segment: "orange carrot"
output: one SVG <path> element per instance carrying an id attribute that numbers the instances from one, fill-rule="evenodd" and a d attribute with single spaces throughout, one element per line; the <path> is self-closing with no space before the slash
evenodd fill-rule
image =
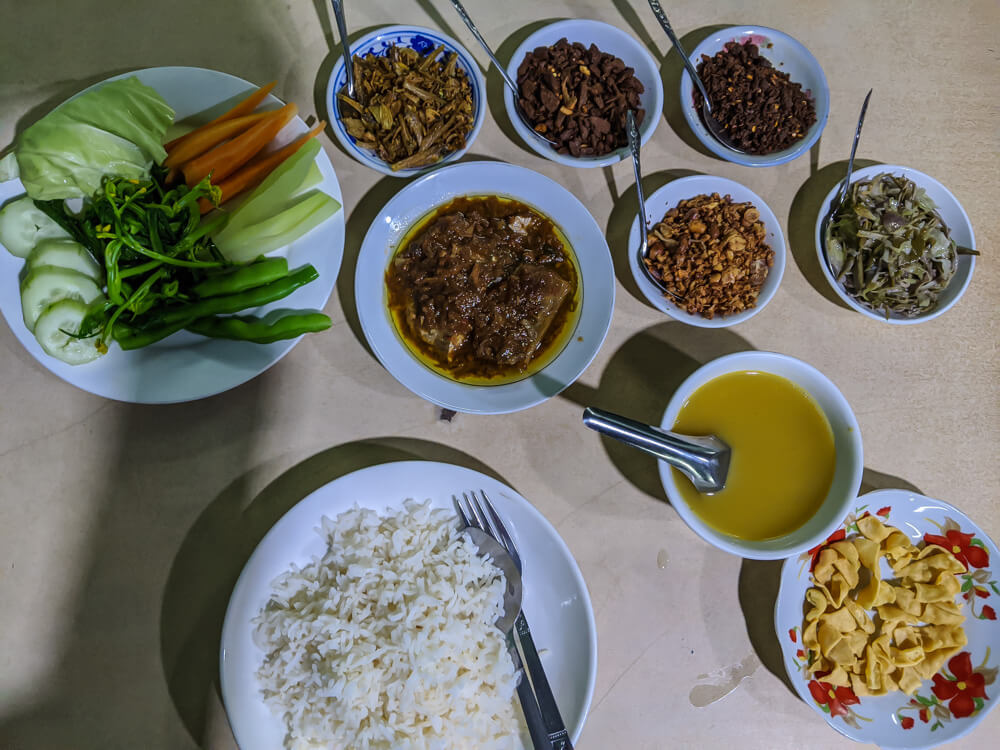
<path id="1" fill-rule="evenodd" d="M 268 112 L 260 112 L 231 119 L 202 128 L 191 134 L 192 137 L 184 139 L 174 148 L 168 151 L 168 155 L 162 166 L 171 167 L 177 167 L 209 150 L 223 141 L 238 135 L 246 130 L 261 119 L 267 116 Z"/>
<path id="2" fill-rule="evenodd" d="M 205 177 L 211 174 L 213 183 L 218 185 L 228 176 L 237 170 L 264 148 L 297 113 L 297 106 L 290 102 L 280 109 L 269 113 L 244 133 L 216 147 L 186 163 L 182 170 L 187 184 L 192 187 Z"/>
<path id="3" fill-rule="evenodd" d="M 321 132 L 326 125 L 325 121 L 320 121 L 304 135 L 295 141 L 269 154 L 260 155 L 218 184 L 221 194 L 220 204 L 249 189 L 259 184 L 278 166 L 295 153 L 307 142 Z M 199 204 L 202 214 L 206 213 L 214 207 L 212 203 L 206 199 L 200 199 Z"/>
<path id="4" fill-rule="evenodd" d="M 194 136 L 201 131 L 221 122 L 243 116 L 252 113 L 276 85 L 276 81 L 272 81 L 244 99 L 228 111 L 206 124 L 165 144 L 165 149 L 170 152 L 185 140 Z"/>

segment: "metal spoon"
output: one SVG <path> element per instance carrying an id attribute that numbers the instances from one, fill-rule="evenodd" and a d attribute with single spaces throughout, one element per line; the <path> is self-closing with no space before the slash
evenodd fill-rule
<path id="1" fill-rule="evenodd" d="M 588 427 L 650 454 L 678 469 L 689 478 L 697 491 L 701 493 L 718 492 L 724 488 L 731 458 L 731 448 L 716 436 L 693 437 L 676 434 L 604 410 L 588 407 L 583 411 L 583 422 Z"/>
<path id="2" fill-rule="evenodd" d="M 346 84 L 345 88 L 347 96 L 356 100 L 356 88 L 353 67 L 353 60 L 349 46 L 346 22 L 342 0 L 331 0 L 343 52 L 345 75 L 346 73 Z M 339 98 L 335 97 L 339 109 Z"/>
<path id="3" fill-rule="evenodd" d="M 827 240 L 827 231 L 830 223 L 840 208 L 849 191 L 855 156 L 859 141 L 868 105 L 873 89 L 870 89 L 864 100 L 859 117 L 849 157 L 846 176 L 832 202 L 828 211 L 823 220 L 820 235 L 820 239 L 825 257 L 832 273 L 837 275 L 838 271 L 831 266 L 829 257 L 826 252 Z"/>
<path id="4" fill-rule="evenodd" d="M 747 152 L 736 145 L 725 131 L 723 127 L 714 117 L 711 110 L 711 104 L 705 87 L 698 75 L 696 68 L 684 50 L 678 38 L 674 32 L 658 0 L 648 0 L 648 4 L 676 50 L 681 57 L 687 71 L 702 95 L 702 114 L 705 125 L 714 138 L 723 146 L 737 153 L 746 154 Z"/>
<path id="5" fill-rule="evenodd" d="M 632 158 L 638 203 L 638 211 L 640 232 L 639 263 L 648 279 L 664 293 L 679 301 L 683 301 L 683 297 L 667 288 L 661 280 L 654 276 L 645 261 L 648 257 L 648 229 L 644 195 L 641 181 L 640 142 L 634 112 L 630 108 L 626 115 L 627 135 Z"/>
<path id="6" fill-rule="evenodd" d="M 511 91 L 515 110 L 526 127 L 537 137 L 551 146 L 558 147 L 560 143 L 537 131 L 522 108 L 519 101 L 520 96 L 517 84 L 508 74 L 491 49 L 464 8 L 459 0 L 451 0 L 451 3 L 465 24 L 483 48 Z"/>
<path id="7" fill-rule="evenodd" d="M 490 558 L 495 566 L 501 570 L 504 576 L 506 585 L 503 596 L 503 610 L 496 620 L 494 625 L 505 634 L 509 653 L 516 671 L 522 673 L 517 686 L 518 695 L 533 744 L 536 750 L 551 750 L 541 710 L 526 673 L 514 637 L 514 624 L 522 608 L 523 588 L 521 574 L 516 563 L 507 550 L 488 534 L 477 528 L 470 526 L 463 529 L 475 545 L 480 556 Z"/>

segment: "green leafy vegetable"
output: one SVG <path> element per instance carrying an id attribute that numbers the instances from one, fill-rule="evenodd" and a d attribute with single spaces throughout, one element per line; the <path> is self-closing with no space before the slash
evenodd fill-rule
<path id="1" fill-rule="evenodd" d="M 174 112 L 155 90 L 131 77 L 110 82 L 67 101 L 22 132 L 16 141 L 14 151 L 20 176 L 29 196 L 37 200 L 88 198 L 100 189 L 104 176 L 138 179 L 147 178 L 151 164 L 161 162 L 167 154 L 161 144 L 166 130 L 173 121 Z"/>
<path id="2" fill-rule="evenodd" d="M 915 317 L 931 310 L 955 273 L 959 250 L 931 200 L 923 189 L 904 177 L 882 173 L 870 179 L 855 182 L 826 230 L 826 252 L 832 271 L 847 293 L 873 310 L 905 317 Z"/>

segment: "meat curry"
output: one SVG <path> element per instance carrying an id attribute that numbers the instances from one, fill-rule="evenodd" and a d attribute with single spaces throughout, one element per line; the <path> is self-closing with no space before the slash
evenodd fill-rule
<path id="1" fill-rule="evenodd" d="M 454 380 L 492 384 L 520 379 L 542 368 L 560 351 L 572 333 L 580 298 L 578 273 L 571 249 L 554 223 L 534 209 L 515 200 L 492 195 L 460 197 L 440 207 L 415 226 L 397 249 L 386 273 L 389 309 L 399 334 L 421 361 Z"/>

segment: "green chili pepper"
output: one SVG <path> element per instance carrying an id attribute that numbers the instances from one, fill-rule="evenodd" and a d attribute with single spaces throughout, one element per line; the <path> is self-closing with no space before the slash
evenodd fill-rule
<path id="1" fill-rule="evenodd" d="M 181 322 L 186 324 L 199 318 L 236 313 L 284 298 L 300 287 L 318 278 L 318 273 L 312 265 L 306 265 L 275 281 L 244 291 L 232 294 L 207 298 L 188 304 L 169 308 L 151 319 L 144 325 L 138 321 L 134 326 L 140 328 L 166 326 Z"/>
<path id="2" fill-rule="evenodd" d="M 208 337 L 247 341 L 259 344 L 267 344 L 286 339 L 296 338 L 307 333 L 319 332 L 331 328 L 332 322 L 328 315 L 318 312 L 286 313 L 277 317 L 269 316 L 262 318 L 254 316 L 228 317 L 209 317 L 196 320 L 187 326 L 187 330 Z"/>
<path id="3" fill-rule="evenodd" d="M 263 285 L 282 278 L 288 275 L 288 266 L 286 258 L 267 258 L 229 272 L 210 276 L 192 288 L 194 295 L 204 298 L 235 293 Z"/>

